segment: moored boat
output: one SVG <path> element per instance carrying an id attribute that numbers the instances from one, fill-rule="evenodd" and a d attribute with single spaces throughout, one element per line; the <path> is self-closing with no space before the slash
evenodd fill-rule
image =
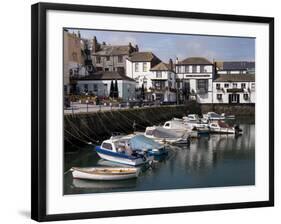
<path id="1" fill-rule="evenodd" d="M 155 141 L 161 143 L 179 144 L 183 144 L 187 142 L 187 140 L 188 136 L 186 132 L 176 132 L 165 128 L 160 126 L 150 126 L 152 127 L 147 127 L 144 134 L 146 137 L 151 138 Z"/>
<path id="2" fill-rule="evenodd" d="M 209 125 L 210 131 L 212 133 L 229 134 L 242 134 L 242 130 L 238 127 L 240 126 L 231 126 L 224 122 L 219 120 L 220 121 L 215 122 L 211 122 Z"/>
<path id="3" fill-rule="evenodd" d="M 103 159 L 115 162 L 129 165 L 134 166 L 136 166 L 144 164 L 150 161 L 154 158 L 148 155 L 144 152 L 138 152 L 134 151 L 126 144 L 119 144 L 121 139 L 117 138 L 113 138 L 115 139 L 109 139 L 102 142 L 101 146 L 96 146 L 96 151 L 99 156 Z"/>
<path id="4" fill-rule="evenodd" d="M 74 167 L 72 168 L 71 169 L 73 178 L 81 179 L 98 180 L 122 180 L 134 178 L 137 178 L 140 172 L 138 168 L 128 167 L 129 168 L 119 167 L 100 167 L 82 168 Z"/>
<path id="5" fill-rule="evenodd" d="M 171 121 L 166 121 L 163 126 L 163 128 L 164 128 L 171 131 L 175 132 L 181 135 L 182 136 L 195 138 L 198 137 L 198 131 L 192 129 L 194 128 L 187 125 L 182 121 L 184 120 L 169 120 Z"/>

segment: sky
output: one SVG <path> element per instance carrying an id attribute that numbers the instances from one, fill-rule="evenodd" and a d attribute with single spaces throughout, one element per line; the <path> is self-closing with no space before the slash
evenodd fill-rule
<path id="1" fill-rule="evenodd" d="M 105 42 L 112 45 L 127 45 L 130 41 L 133 45 L 137 44 L 139 48 L 139 51 L 150 51 L 163 61 L 167 63 L 170 58 L 174 60 L 178 57 L 179 61 L 189 57 L 204 57 L 211 61 L 215 60 L 218 61 L 255 61 L 255 38 L 236 37 L 214 36 L 195 35 L 185 34 L 173 34 L 134 32 L 112 31 L 90 30 L 82 29 L 67 29 L 71 32 L 77 33 L 79 30 L 82 38 L 92 39 L 95 35 L 99 43 Z"/>

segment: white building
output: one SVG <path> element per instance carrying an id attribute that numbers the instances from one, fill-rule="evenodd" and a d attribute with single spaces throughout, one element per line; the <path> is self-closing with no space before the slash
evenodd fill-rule
<path id="1" fill-rule="evenodd" d="M 212 91 L 214 72 L 214 66 L 211 62 L 204 58 L 200 57 L 191 57 L 179 62 L 176 60 L 176 69 L 177 87 L 181 93 L 185 97 L 190 94 L 190 98 L 196 99 L 198 103 L 212 103 L 212 98 L 213 96 Z"/>
<path id="2" fill-rule="evenodd" d="M 137 87 L 140 88 L 143 83 L 145 90 L 150 91 L 149 89 L 152 87 L 152 81 L 148 78 L 152 76 L 152 72 L 149 70 L 153 67 L 161 62 L 159 58 L 155 56 L 152 52 L 134 52 L 130 57 L 126 59 L 126 75 L 131 78 L 137 81 Z"/>
<path id="3" fill-rule="evenodd" d="M 121 98 L 126 101 L 131 100 L 133 100 L 135 97 L 136 81 L 124 75 L 122 75 L 117 72 L 111 72 L 105 71 L 103 72 L 98 72 L 94 74 L 88 76 L 82 77 L 78 80 L 77 81 L 77 92 L 83 93 L 87 92 L 95 95 L 98 96 L 108 97 L 110 93 L 111 82 L 115 83 L 115 80 L 117 80 L 118 90 L 118 94 L 119 98 Z"/>
<path id="4" fill-rule="evenodd" d="M 163 102 L 176 102 L 176 91 L 175 87 L 176 79 L 176 75 L 174 71 L 172 60 L 170 58 L 169 64 L 164 63 L 162 62 L 150 69 L 151 73 L 152 74 L 148 77 L 151 82 L 152 86 L 150 88 L 152 94 L 151 94 L 153 99 L 151 100 L 159 100 Z"/>
<path id="5" fill-rule="evenodd" d="M 213 103 L 231 104 L 248 103 L 255 103 L 255 75 L 246 74 L 240 75 L 242 74 L 220 74 L 213 82 Z"/>

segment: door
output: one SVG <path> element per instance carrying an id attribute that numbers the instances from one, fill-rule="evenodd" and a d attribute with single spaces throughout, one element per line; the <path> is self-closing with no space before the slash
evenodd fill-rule
<path id="1" fill-rule="evenodd" d="M 240 100 L 240 95 L 238 94 L 229 94 L 229 103 L 232 104 L 239 104 Z"/>

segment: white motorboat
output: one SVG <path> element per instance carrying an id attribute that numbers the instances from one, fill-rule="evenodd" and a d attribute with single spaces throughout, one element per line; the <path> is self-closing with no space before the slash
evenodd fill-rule
<path id="1" fill-rule="evenodd" d="M 235 119 L 235 115 L 230 115 L 226 116 L 225 113 L 220 114 L 213 112 L 208 112 L 207 114 L 203 114 L 203 119 L 200 119 L 205 123 L 212 121 L 224 120 L 229 119 Z"/>
<path id="2" fill-rule="evenodd" d="M 169 120 L 171 121 L 166 121 L 163 126 L 164 129 L 170 130 L 177 133 L 182 136 L 189 137 L 193 137 L 191 138 L 198 137 L 198 131 L 194 130 L 193 131 L 193 127 L 190 127 L 183 122 L 183 120 Z"/>
<path id="3" fill-rule="evenodd" d="M 176 122 L 181 123 L 183 123 L 186 127 L 189 132 L 191 137 L 197 137 L 200 135 L 204 134 L 208 134 L 209 133 L 209 129 L 207 124 L 201 122 L 201 120 L 197 114 L 189 114 L 189 115 L 184 117 L 181 119 L 176 119 L 178 120 L 173 119 L 172 122 L 176 124 Z M 169 125 L 168 123 L 167 126 Z"/>
<path id="4" fill-rule="evenodd" d="M 123 144 L 120 140 L 120 138 L 114 137 L 113 139 L 109 139 L 102 142 L 101 146 L 96 146 L 96 151 L 99 156 L 103 159 L 119 163 L 135 166 L 141 165 L 153 160 L 153 156 L 149 156 L 144 152 L 137 152 L 132 150 L 127 144 Z"/>
<path id="5" fill-rule="evenodd" d="M 198 115 L 196 114 L 188 114 L 188 115 L 183 117 L 183 119 L 185 122 L 200 123 L 200 119 Z"/>
<path id="6" fill-rule="evenodd" d="M 139 174 L 140 170 L 137 168 L 129 167 L 131 168 L 117 167 L 100 167 L 82 168 L 74 167 L 72 168 L 71 169 L 73 177 L 74 178 L 80 179 L 99 180 L 122 180 L 134 178 L 137 178 Z"/>
<path id="7" fill-rule="evenodd" d="M 215 122 L 211 122 L 209 125 L 210 131 L 212 133 L 229 134 L 242 134 L 242 130 L 237 126 L 231 126 L 224 122 L 219 120 L 220 121 Z"/>
<path id="8" fill-rule="evenodd" d="M 203 118 L 209 121 L 219 120 L 223 120 L 225 119 L 225 115 L 223 114 L 221 115 L 214 112 L 208 112 L 207 114 L 203 114 Z"/>
<path id="9" fill-rule="evenodd" d="M 185 133 L 178 132 L 180 133 L 174 132 L 176 131 L 169 130 L 160 126 L 150 126 L 152 127 L 147 127 L 144 134 L 146 137 L 151 138 L 159 143 L 182 144 L 187 142 L 188 135 Z"/>

